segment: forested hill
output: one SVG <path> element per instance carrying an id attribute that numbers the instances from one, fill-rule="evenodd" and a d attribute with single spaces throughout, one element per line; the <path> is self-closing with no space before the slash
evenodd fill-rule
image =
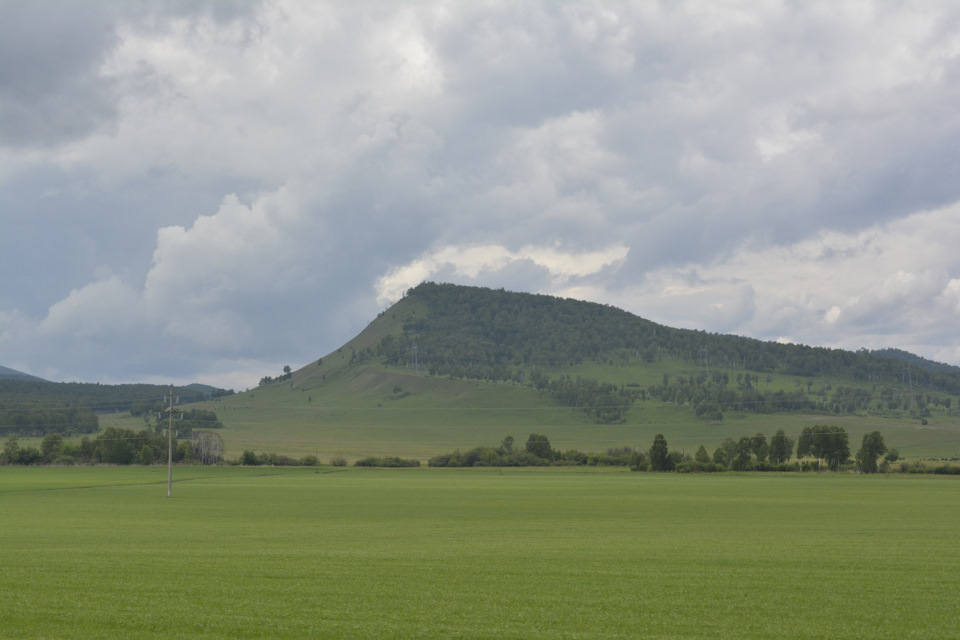
<path id="1" fill-rule="evenodd" d="M 139 404 L 160 402 L 169 392 L 169 386 L 149 384 L 128 384 L 110 385 L 74 382 L 66 383 L 11 379 L 2 379 L 0 383 L 0 410 L 12 411 L 27 406 L 41 405 L 46 408 L 82 406 L 98 413 L 126 411 Z M 234 393 L 205 385 L 190 385 L 175 388 L 175 394 L 181 403 L 198 402 Z"/>
<path id="2" fill-rule="evenodd" d="M 920 369 L 925 369 L 933 371 L 948 372 L 960 374 L 960 367 L 943 363 L 932 361 L 903 350 L 891 348 L 876 350 L 869 351 L 872 354 L 897 360 Z"/>
<path id="3" fill-rule="evenodd" d="M 402 333 L 384 336 L 377 344 L 354 354 L 359 361 L 376 359 L 387 365 L 415 366 L 432 374 L 479 379 L 528 381 L 540 367 L 554 369 L 590 361 L 609 363 L 636 361 L 651 363 L 667 358 L 712 369 L 722 368 L 808 377 L 832 375 L 899 384 L 906 364 L 901 360 L 870 353 L 762 341 L 749 338 L 665 327 L 611 306 L 556 297 L 435 283 L 424 283 L 408 291 L 404 302 L 383 313 L 394 313 L 416 301 L 426 312 L 403 317 Z M 909 372 L 914 386 L 960 395 L 960 372 L 915 367 Z"/>

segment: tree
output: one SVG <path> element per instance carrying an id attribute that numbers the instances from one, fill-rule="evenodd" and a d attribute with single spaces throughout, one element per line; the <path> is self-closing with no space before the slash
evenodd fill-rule
<path id="1" fill-rule="evenodd" d="M 839 469 L 840 465 L 848 459 L 850 454 L 848 436 L 842 427 L 831 425 L 816 425 L 804 428 L 797 446 L 797 457 L 812 455 L 817 458 L 821 465 L 824 460 L 829 468 L 835 466 Z"/>
<path id="2" fill-rule="evenodd" d="M 730 469 L 738 471 L 748 470 L 750 467 L 751 454 L 753 450 L 753 439 L 749 437 L 745 436 L 741 438 L 737 444 L 736 454 L 732 459 L 730 463 Z"/>
<path id="3" fill-rule="evenodd" d="M 144 444 L 140 454 L 140 464 L 147 466 L 154 464 L 154 453 L 152 448 L 148 444 Z"/>
<path id="4" fill-rule="evenodd" d="M 52 433 L 45 436 L 42 441 L 40 449 L 44 462 L 53 462 L 58 456 L 63 446 L 63 437 L 58 433 Z"/>
<path id="5" fill-rule="evenodd" d="M 707 464 L 711 462 L 710 457 L 707 451 L 702 444 L 698 449 L 695 454 L 695 462 L 702 464 Z"/>
<path id="6" fill-rule="evenodd" d="M 540 458 L 547 460 L 551 460 L 554 456 L 549 440 L 546 436 L 538 434 L 530 434 L 525 446 L 527 452 Z"/>
<path id="7" fill-rule="evenodd" d="M 779 429 L 775 435 L 771 439 L 769 447 L 769 456 L 770 460 L 780 464 L 789 460 L 792 456 L 794 441 L 786 435 L 783 429 Z"/>
<path id="8" fill-rule="evenodd" d="M 247 466 L 256 466 L 260 464 L 259 460 L 255 452 L 250 450 L 244 450 L 241 455 L 240 464 Z"/>
<path id="9" fill-rule="evenodd" d="M 199 461 L 204 464 L 212 464 L 220 461 L 223 457 L 224 445 L 222 437 L 217 433 L 213 431 L 201 431 L 194 432 L 193 449 L 194 453 Z"/>
<path id="10" fill-rule="evenodd" d="M 508 435 L 502 440 L 501 445 L 503 455 L 511 455 L 514 451 L 514 446 L 515 440 L 512 435 Z"/>
<path id="11" fill-rule="evenodd" d="M 762 462 L 766 460 L 768 455 L 769 447 L 767 443 L 765 435 L 761 433 L 757 433 L 751 440 L 751 451 L 753 455 L 755 455 L 758 462 Z"/>
<path id="12" fill-rule="evenodd" d="M 649 453 L 650 457 L 650 469 L 654 471 L 669 471 L 673 468 L 669 453 L 667 442 L 663 434 L 658 433 L 655 437 Z"/>
<path id="13" fill-rule="evenodd" d="M 100 461 L 110 464 L 127 465 L 134 461 L 135 451 L 132 442 L 137 437 L 135 433 L 127 429 L 109 427 L 96 438 L 96 447 Z"/>
<path id="14" fill-rule="evenodd" d="M 720 465 L 726 465 L 727 460 L 725 451 L 722 446 L 718 446 L 715 450 L 712 456 L 712 460 L 715 464 Z"/>
<path id="15" fill-rule="evenodd" d="M 812 427 L 805 427 L 802 432 L 798 442 L 796 452 L 797 458 L 805 458 L 812 453 L 813 434 L 812 436 Z"/>
<path id="16" fill-rule="evenodd" d="M 828 467 L 835 467 L 839 470 L 840 465 L 846 462 L 850 456 L 850 452 L 848 435 L 842 427 L 832 425 L 827 427 L 826 438 L 826 445 L 824 453 L 824 457 L 828 463 Z"/>
<path id="17" fill-rule="evenodd" d="M 645 454 L 642 451 L 636 450 L 632 452 L 629 461 L 629 466 L 632 471 L 646 471 L 647 467 L 647 463 Z"/>
<path id="18" fill-rule="evenodd" d="M 873 473 L 877 472 L 877 459 L 882 455 L 886 453 L 887 449 L 882 436 L 878 430 L 870 433 L 864 434 L 860 450 L 858 454 L 862 469 L 864 473 Z"/>
<path id="19" fill-rule="evenodd" d="M 715 451 L 713 455 L 713 463 L 720 464 L 727 466 L 735 458 L 737 450 L 737 444 L 732 438 L 727 437 Z"/>
<path id="20" fill-rule="evenodd" d="M 17 464 L 19 460 L 20 449 L 17 436 L 10 436 L 5 442 L 3 448 L 3 457 L 7 464 Z"/>

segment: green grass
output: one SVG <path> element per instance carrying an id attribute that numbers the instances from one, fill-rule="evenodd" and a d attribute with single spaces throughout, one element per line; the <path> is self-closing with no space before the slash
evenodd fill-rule
<path id="1" fill-rule="evenodd" d="M 353 459 L 370 455 L 395 455 L 423 459 L 454 449 L 497 444 L 508 434 L 523 443 L 530 433 L 546 434 L 555 448 L 599 452 L 615 446 L 648 447 L 657 433 L 664 433 L 671 448 L 692 453 L 702 444 L 712 453 L 723 439 L 763 433 L 769 438 L 781 428 L 796 441 L 804 427 L 816 424 L 838 424 L 847 430 L 854 453 L 866 432 L 880 430 L 888 445 L 908 457 L 960 457 L 960 421 L 956 416 L 933 414 L 924 428 L 918 419 L 873 416 L 728 413 L 721 425 L 698 419 L 689 407 L 678 407 L 651 400 L 636 402 L 621 425 L 599 425 L 574 409 L 559 406 L 545 394 L 540 397 L 534 389 L 511 384 L 453 380 L 400 370 L 374 367 L 341 370 L 324 379 L 313 378 L 307 366 L 288 382 L 277 383 L 205 405 L 216 412 L 226 427 L 222 432 L 229 457 L 238 457 L 244 449 L 282 453 L 296 457 L 317 452 L 324 461 L 337 454 Z M 120 417 L 103 416 L 102 426 L 123 423 Z M 323 367 L 334 367 L 333 356 L 325 358 Z"/>
<path id="2" fill-rule="evenodd" d="M 341 349 L 295 372 L 289 381 L 277 382 L 203 405 L 215 411 L 226 427 L 223 431 L 227 457 L 238 458 L 244 449 L 273 452 L 297 457 L 318 453 L 324 461 L 337 454 L 350 460 L 372 455 L 393 455 L 424 460 L 453 449 L 498 444 L 507 434 L 524 443 L 530 433 L 546 434 L 555 448 L 599 452 L 614 447 L 648 447 L 657 433 L 664 433 L 671 448 L 691 453 L 704 444 L 710 453 L 727 437 L 737 438 L 761 432 L 769 438 L 781 428 L 796 441 L 804 427 L 816 424 L 837 424 L 847 429 L 854 454 L 865 433 L 880 429 L 888 446 L 897 448 L 904 457 L 960 457 L 960 416 L 955 409 L 934 408 L 926 426 L 907 412 L 895 415 L 758 414 L 727 411 L 720 425 L 698 418 L 690 406 L 679 407 L 650 399 L 636 402 L 621 425 L 598 425 L 582 412 L 558 405 L 551 397 L 526 386 L 435 377 L 408 368 L 350 364 L 351 352 L 375 345 L 385 334 L 400 332 L 399 319 L 388 316 L 374 322 Z M 664 373 L 672 379 L 695 376 L 702 370 L 696 365 L 669 358 L 652 363 L 612 361 L 587 363 L 544 372 L 551 376 L 584 376 L 620 385 L 635 384 L 643 388 L 661 384 Z M 759 388 L 768 391 L 806 389 L 807 379 L 782 374 L 760 375 Z M 810 379 L 813 393 L 825 385 L 873 389 L 878 385 L 849 378 L 825 376 Z M 741 369 L 712 368 L 727 373 L 732 388 Z M 122 422 L 122 417 L 101 417 L 102 425 Z"/>
<path id="3" fill-rule="evenodd" d="M 564 470 L 357 470 L 318 474 L 306 469 L 176 468 L 174 498 L 166 499 L 165 472 L 145 469 L 5 468 L 0 468 L 0 602 L 0 636 L 7 638 L 807 638 L 960 638 L 960 549 L 955 540 L 960 511 L 957 478 L 834 475 L 666 475 Z"/>

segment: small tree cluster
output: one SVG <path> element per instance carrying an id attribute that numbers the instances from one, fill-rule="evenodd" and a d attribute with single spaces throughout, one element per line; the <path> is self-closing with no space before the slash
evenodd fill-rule
<path id="1" fill-rule="evenodd" d="M 371 457 L 373 456 L 360 459 L 354 462 L 354 466 L 363 467 L 405 468 L 414 467 L 421 467 L 421 462 L 417 459 L 405 459 L 395 456 Z"/>
<path id="2" fill-rule="evenodd" d="M 265 452 L 259 454 L 251 450 L 244 450 L 236 463 L 245 466 L 315 466 L 319 463 L 317 457 L 313 455 L 308 455 L 297 458 L 285 455 Z"/>
<path id="3" fill-rule="evenodd" d="M 428 466 L 437 467 L 507 466 L 514 467 L 557 465 L 587 465 L 592 457 L 575 450 L 561 451 L 553 449 L 547 436 L 539 434 L 530 434 L 522 450 L 516 449 L 513 436 L 506 436 L 498 447 L 481 446 L 465 451 L 459 449 L 432 457 L 428 462 Z M 595 457 L 593 464 L 598 464 Z"/>

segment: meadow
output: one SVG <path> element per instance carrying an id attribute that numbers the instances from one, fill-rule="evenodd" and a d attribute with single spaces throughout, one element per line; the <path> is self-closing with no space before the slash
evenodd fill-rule
<path id="1" fill-rule="evenodd" d="M 190 467 L 175 469 L 174 497 L 167 499 L 164 469 L 0 467 L 0 638 L 518 638 L 960 638 L 960 548 L 957 544 L 960 486 L 957 478 L 834 474 L 637 474 L 614 469 L 411 469 L 407 470 Z"/>

